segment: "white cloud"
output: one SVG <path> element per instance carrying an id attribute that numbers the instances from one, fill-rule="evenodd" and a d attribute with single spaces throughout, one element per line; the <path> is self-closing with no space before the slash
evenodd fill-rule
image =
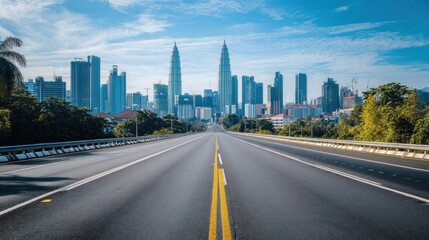
<path id="1" fill-rule="evenodd" d="M 342 12 L 350 10 L 349 9 L 349 7 L 347 6 L 343 6 L 339 7 L 333 10 L 336 12 Z"/>
<path id="2" fill-rule="evenodd" d="M 39 14 L 50 7 L 54 5 L 60 4 L 63 0 L 42 0 L 44 1 L 36 0 L 0 0 L 0 19 L 3 19 L 17 22 L 24 18 L 38 20 L 33 18 L 38 18 L 42 17 Z"/>

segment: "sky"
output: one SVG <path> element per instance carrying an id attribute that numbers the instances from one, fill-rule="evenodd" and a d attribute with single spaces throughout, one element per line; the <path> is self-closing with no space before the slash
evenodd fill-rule
<path id="1" fill-rule="evenodd" d="M 146 88 L 150 88 L 149 93 L 151 100 L 153 84 L 160 82 L 168 84 L 169 62 L 175 41 L 180 52 L 182 73 L 182 91 L 192 94 L 202 94 L 204 89 L 211 88 L 217 91 L 219 63 L 222 45 L 225 39 L 230 55 L 232 74 L 239 76 L 239 89 L 242 75 L 254 76 L 256 82 L 264 82 L 264 97 L 266 101 L 266 84 L 273 84 L 275 71 L 280 71 L 284 77 L 284 102 L 294 102 L 295 73 L 306 73 L 308 80 L 308 100 L 321 96 L 321 86 L 330 76 L 341 86 L 352 87 L 352 79 L 357 80 L 356 89 L 361 92 L 388 82 L 399 82 L 413 88 L 429 87 L 429 0 L 362 0 L 356 1 L 336 0 L 189 0 L 8 0 L 0 0 L 0 40 L 10 35 L 23 39 L 24 47 L 15 49 L 27 58 L 27 67 L 21 69 L 26 80 L 41 76 L 50 81 L 54 73 L 62 76 L 70 87 L 70 62 L 75 58 L 86 58 L 89 54 L 101 57 L 101 82 L 106 83 L 112 65 L 118 65 L 119 71 L 127 72 L 127 92 L 139 91 L 146 95 Z"/>

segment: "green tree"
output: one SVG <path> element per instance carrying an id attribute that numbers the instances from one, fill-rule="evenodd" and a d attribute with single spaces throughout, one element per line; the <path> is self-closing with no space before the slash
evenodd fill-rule
<path id="1" fill-rule="evenodd" d="M 11 135 L 11 128 L 10 117 L 11 113 L 10 110 L 6 109 L 0 109 L 0 144 L 2 145 L 6 144 Z"/>
<path id="2" fill-rule="evenodd" d="M 274 134 L 276 131 L 273 124 L 272 123 L 269 119 L 257 119 L 256 124 L 257 122 L 258 131 L 268 131 L 272 134 Z"/>
<path id="3" fill-rule="evenodd" d="M 416 124 L 414 130 L 414 134 L 411 136 L 410 143 L 415 144 L 429 144 L 429 111 L 427 111 L 423 118 L 419 119 Z"/>
<path id="4" fill-rule="evenodd" d="M 386 128 L 381 128 L 379 122 L 382 121 L 381 117 L 382 117 L 377 106 L 376 100 L 375 96 L 368 96 L 366 101 L 363 107 L 362 118 L 361 131 L 359 135 L 359 140 L 368 141 L 382 141 L 384 137 L 383 136 L 383 132 Z"/>
<path id="5" fill-rule="evenodd" d="M 379 104 L 384 106 L 386 105 L 390 106 L 394 108 L 403 104 L 405 96 L 409 91 L 408 87 L 399 83 L 397 83 L 391 82 L 380 86 L 376 88 L 372 88 L 369 90 L 365 92 L 363 92 L 364 100 L 366 101 L 371 96 L 379 96 Z"/>
<path id="6" fill-rule="evenodd" d="M 12 50 L 15 47 L 20 47 L 24 44 L 20 39 L 13 37 L 9 36 L 0 42 L 0 97 L 4 97 L 8 98 L 11 94 L 15 86 L 23 81 L 23 77 L 17 65 L 25 67 L 26 65 L 26 60 L 24 56 Z"/>
<path id="7" fill-rule="evenodd" d="M 232 126 L 240 122 L 240 119 L 238 115 L 234 114 L 230 114 L 226 116 L 222 119 L 222 123 L 225 128 L 225 129 L 229 129 Z"/>

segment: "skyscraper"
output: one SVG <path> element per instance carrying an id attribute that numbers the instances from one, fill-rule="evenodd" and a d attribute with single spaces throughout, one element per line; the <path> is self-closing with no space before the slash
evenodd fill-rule
<path id="1" fill-rule="evenodd" d="M 338 109 L 339 109 L 339 86 L 332 78 L 328 78 L 327 82 L 324 82 L 323 86 L 322 87 L 322 110 L 324 113 L 328 113 L 330 114 Z"/>
<path id="2" fill-rule="evenodd" d="M 116 114 L 120 112 L 125 110 L 126 104 L 126 73 L 122 71 L 120 75 L 118 75 L 118 69 L 117 65 L 113 65 L 113 67 L 110 73 L 108 81 L 108 112 L 111 114 Z"/>
<path id="3" fill-rule="evenodd" d="M 243 74 L 242 79 L 242 111 L 245 112 L 245 104 L 255 104 L 256 91 L 255 86 L 254 76 L 244 76 Z"/>
<path id="4" fill-rule="evenodd" d="M 231 76 L 231 69 L 229 56 L 228 49 L 226 45 L 225 40 L 222 49 L 219 67 L 219 80 L 218 84 L 219 88 L 219 100 L 218 111 L 224 115 L 229 114 L 230 110 L 229 110 L 232 103 L 232 92 L 233 86 Z"/>
<path id="5" fill-rule="evenodd" d="M 180 58 L 179 52 L 175 42 L 174 45 L 171 57 L 170 66 L 169 80 L 168 85 L 168 113 L 175 114 L 177 113 L 175 105 L 178 104 L 175 102 L 176 96 L 177 96 L 181 95 L 182 89 L 181 73 Z"/>
<path id="6" fill-rule="evenodd" d="M 153 91 L 154 97 L 153 104 L 153 108 L 156 114 L 160 116 L 166 115 L 168 112 L 168 85 L 165 85 L 160 83 L 158 84 L 154 84 Z"/>
<path id="7" fill-rule="evenodd" d="M 255 83 L 255 104 L 263 104 L 263 83 Z"/>
<path id="8" fill-rule="evenodd" d="M 232 94 L 231 105 L 235 107 L 231 107 L 231 109 L 233 109 L 237 110 L 238 108 L 238 80 L 237 75 L 233 75 L 231 78 L 232 84 Z M 231 112 L 231 114 L 234 113 L 236 112 Z"/>
<path id="9" fill-rule="evenodd" d="M 100 111 L 104 113 L 107 113 L 108 111 L 108 84 L 101 84 L 100 93 Z"/>
<path id="10" fill-rule="evenodd" d="M 142 101 L 142 96 L 140 92 L 136 92 L 134 93 L 127 93 L 126 96 L 126 103 L 127 109 L 137 110 L 141 110 L 142 108 L 142 104 L 141 99 Z"/>
<path id="11" fill-rule="evenodd" d="M 79 107 L 84 107 L 90 109 L 90 63 L 82 60 L 81 58 L 75 58 L 71 63 L 71 99 L 72 105 Z"/>
<path id="12" fill-rule="evenodd" d="M 203 100 L 203 107 L 212 108 L 213 106 L 213 94 L 212 89 L 204 89 Z"/>
<path id="13" fill-rule="evenodd" d="M 39 76 L 35 78 L 35 82 L 33 90 L 35 94 L 34 95 L 39 102 L 40 102 L 47 99 L 51 97 L 55 97 L 60 98 L 65 100 L 66 98 L 66 83 L 62 81 L 62 77 L 60 76 L 55 76 L 53 77 L 53 81 L 45 81 L 44 78 Z M 27 86 L 29 85 L 28 83 Z"/>
<path id="14" fill-rule="evenodd" d="M 100 112 L 100 70 L 100 58 L 96 56 L 91 55 L 89 56 L 88 57 L 88 62 L 90 65 L 90 108 L 92 113 L 94 114 Z"/>
<path id="15" fill-rule="evenodd" d="M 267 97 L 268 101 L 267 106 L 268 114 L 270 114 L 274 115 L 283 113 L 283 75 L 279 72 L 275 72 L 274 86 L 270 85 L 267 86 Z"/>
<path id="16" fill-rule="evenodd" d="M 80 107 L 84 107 L 90 109 L 92 113 L 96 113 L 100 111 L 100 58 L 92 55 L 87 58 L 88 61 L 84 61 L 80 58 L 75 58 L 71 63 L 71 101 L 73 105 Z"/>
<path id="17" fill-rule="evenodd" d="M 302 104 L 307 101 L 307 75 L 304 73 L 298 73 L 297 75 L 296 73 L 295 86 L 295 104 Z"/>

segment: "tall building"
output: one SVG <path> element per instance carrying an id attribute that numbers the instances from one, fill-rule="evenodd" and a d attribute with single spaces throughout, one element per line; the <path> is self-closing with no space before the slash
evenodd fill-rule
<path id="1" fill-rule="evenodd" d="M 144 109 L 149 109 L 149 104 L 148 106 L 149 102 L 149 98 L 148 95 L 142 95 L 141 98 L 141 108 Z"/>
<path id="2" fill-rule="evenodd" d="M 195 110 L 198 107 L 203 107 L 203 99 L 201 95 L 193 95 L 193 106 Z"/>
<path id="3" fill-rule="evenodd" d="M 176 110 L 175 107 L 177 103 L 175 102 L 176 96 L 177 96 L 181 95 L 182 89 L 181 73 L 180 58 L 179 52 L 175 42 L 174 45 L 170 61 L 170 69 L 168 87 L 168 113 L 172 114 L 176 114 Z"/>
<path id="4" fill-rule="evenodd" d="M 295 82 L 295 104 L 304 104 L 306 101 L 307 103 L 307 75 L 304 73 L 299 73 L 294 77 L 296 77 Z"/>
<path id="5" fill-rule="evenodd" d="M 267 108 L 268 114 L 275 115 L 284 113 L 283 112 L 283 75 L 279 72 L 275 72 L 274 86 L 270 85 L 267 86 Z"/>
<path id="6" fill-rule="evenodd" d="M 165 116 L 168 112 L 168 85 L 163 84 L 159 83 L 160 84 L 154 84 L 153 91 L 154 97 L 153 104 L 153 108 L 156 114 L 160 116 Z"/>
<path id="7" fill-rule="evenodd" d="M 90 62 L 84 61 L 80 58 L 75 58 L 71 63 L 71 99 L 72 105 L 79 107 L 84 107 L 90 109 Z"/>
<path id="8" fill-rule="evenodd" d="M 339 86 L 332 78 L 328 78 L 327 82 L 324 82 L 323 86 L 322 87 L 322 110 L 324 113 L 328 113 L 330 114 L 335 111 L 339 109 Z"/>
<path id="9" fill-rule="evenodd" d="M 100 76 L 101 72 L 100 67 L 101 69 L 100 62 L 100 58 L 96 56 L 91 55 L 89 56 L 88 57 L 88 62 L 90 65 L 90 108 L 92 113 L 94 114 L 100 112 L 101 108 L 100 103 Z"/>
<path id="10" fill-rule="evenodd" d="M 243 74 L 242 79 L 242 109 L 245 113 L 245 105 L 248 104 L 255 104 L 256 100 L 256 88 L 254 78 L 253 76 L 244 76 Z"/>
<path id="11" fill-rule="evenodd" d="M 26 82 L 24 82 L 24 86 L 30 94 L 36 98 L 37 98 L 36 84 L 35 83 L 33 79 L 28 79 L 28 81 Z"/>
<path id="12" fill-rule="evenodd" d="M 101 84 L 100 93 L 100 111 L 104 113 L 105 113 L 109 112 L 108 107 L 108 84 Z"/>
<path id="13" fill-rule="evenodd" d="M 212 89 L 204 89 L 203 98 L 203 107 L 210 108 L 214 107 L 213 106 L 213 93 Z"/>
<path id="14" fill-rule="evenodd" d="M 118 69 L 117 65 L 113 65 L 112 69 L 109 76 L 108 83 L 108 112 L 111 114 L 116 114 L 120 112 L 125 110 L 126 106 L 126 73 L 122 71 L 120 75 L 118 75 Z"/>
<path id="15" fill-rule="evenodd" d="M 142 96 L 140 92 L 136 92 L 134 93 L 127 93 L 126 98 L 126 103 L 127 109 L 136 110 L 141 110 L 142 108 L 142 104 L 141 99 L 142 101 Z"/>
<path id="16" fill-rule="evenodd" d="M 235 109 L 235 111 L 238 107 L 238 80 L 237 75 L 233 75 L 231 78 L 232 84 L 232 92 L 231 105 L 231 109 Z M 231 113 L 233 113 L 232 111 Z"/>
<path id="17" fill-rule="evenodd" d="M 230 106 L 232 105 L 233 86 L 231 76 L 231 69 L 229 56 L 228 49 L 226 45 L 225 40 L 222 49 L 219 67 L 219 76 L 218 80 L 219 80 L 218 84 L 219 88 L 218 94 L 219 98 L 219 103 L 217 111 L 224 115 L 229 114 L 230 110 Z"/>
<path id="18" fill-rule="evenodd" d="M 263 104 L 263 83 L 255 83 L 255 104 Z"/>
<path id="19" fill-rule="evenodd" d="M 55 76 L 53 77 L 53 81 L 45 81 L 43 77 L 40 76 L 35 78 L 35 83 L 33 80 L 29 80 L 29 81 L 24 83 L 24 85 L 31 94 L 40 102 L 47 99 L 51 97 L 55 97 L 60 98 L 66 100 L 66 83 L 62 81 L 62 77 L 60 76 Z"/>
<path id="20" fill-rule="evenodd" d="M 71 63 L 71 101 L 73 105 L 80 107 L 84 107 L 90 109 L 92 113 L 96 113 L 100 111 L 100 58 L 92 55 L 87 58 L 88 61 L 85 61 L 80 58 L 75 58 Z"/>
<path id="21" fill-rule="evenodd" d="M 193 100 L 194 100 L 193 96 L 189 95 L 190 94 L 186 94 L 184 95 L 180 95 L 178 98 L 177 112 L 177 116 L 179 119 L 183 119 L 185 120 L 190 119 L 194 117 L 194 104 Z"/>
<path id="22" fill-rule="evenodd" d="M 253 104 L 246 103 L 244 106 L 244 114 L 246 118 L 251 119 L 256 117 L 256 112 L 255 105 Z"/>
<path id="23" fill-rule="evenodd" d="M 212 109 L 213 109 L 212 113 L 215 114 L 219 113 L 220 112 L 219 109 L 219 92 L 217 91 L 213 91 L 212 94 Z"/>

